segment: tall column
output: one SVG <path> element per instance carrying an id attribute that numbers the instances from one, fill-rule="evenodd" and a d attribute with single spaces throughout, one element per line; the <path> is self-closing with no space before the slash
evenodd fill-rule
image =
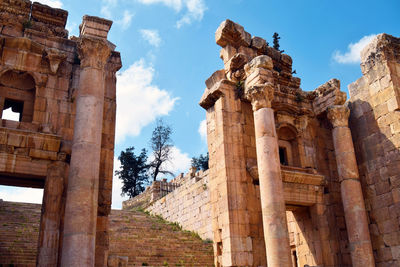
<path id="1" fill-rule="evenodd" d="M 271 107 L 271 103 L 273 98 L 274 89 L 272 83 L 264 83 L 266 84 L 252 86 L 246 90 L 246 98 L 250 100 L 253 108 L 256 142 L 257 162 L 259 175 L 260 193 L 263 221 L 264 236 L 266 249 L 268 267 L 287 267 L 292 266 L 291 260 L 289 240 L 286 218 L 286 212 L 281 174 L 278 147 L 278 142 L 275 125 L 274 112 Z"/>
<path id="2" fill-rule="evenodd" d="M 81 61 L 80 79 L 76 99 L 76 113 L 74 125 L 74 133 L 68 183 L 64 227 L 63 243 L 61 265 L 66 267 L 75 266 L 95 266 L 95 245 L 97 214 L 100 158 L 104 97 L 104 68 L 111 51 L 105 39 L 87 36 L 80 36 L 78 47 L 78 54 Z"/>
<path id="3" fill-rule="evenodd" d="M 351 133 L 348 126 L 349 110 L 346 106 L 331 106 L 328 110 L 327 115 L 333 126 L 332 132 L 335 152 L 341 190 L 341 194 L 343 205 L 351 253 L 352 263 L 354 267 L 358 267 L 375 266 L 370 237 L 367 218 L 362 190 L 360 182 Z"/>
<path id="4" fill-rule="evenodd" d="M 62 198 L 64 187 L 64 181 L 66 177 L 67 165 L 65 162 L 58 161 L 49 164 L 45 183 L 43 199 L 42 210 L 40 225 L 40 230 L 38 247 L 37 266 L 57 266 L 59 245 L 61 215 L 60 210 L 62 210 Z"/>

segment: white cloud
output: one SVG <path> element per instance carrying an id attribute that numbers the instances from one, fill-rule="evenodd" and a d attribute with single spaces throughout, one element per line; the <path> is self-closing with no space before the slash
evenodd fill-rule
<path id="1" fill-rule="evenodd" d="M 122 18 L 121 19 L 116 21 L 117 24 L 121 25 L 122 29 L 124 30 L 128 29 L 131 23 L 132 19 L 132 17 L 135 15 L 127 10 L 125 10 Z"/>
<path id="2" fill-rule="evenodd" d="M 38 2 L 42 4 L 47 5 L 54 8 L 62 8 L 63 4 L 60 0 L 38 0 L 33 2 Z"/>
<path id="3" fill-rule="evenodd" d="M 67 21 L 66 28 L 68 31 L 70 36 L 73 35 L 77 36 L 79 35 L 79 31 L 78 31 L 79 29 L 78 24 L 75 22 L 70 22 L 68 19 Z"/>
<path id="4" fill-rule="evenodd" d="M 121 165 L 121 164 L 117 157 L 114 157 L 114 167 L 113 174 L 114 172 L 113 179 L 112 198 L 112 209 L 121 209 L 122 207 L 122 202 L 128 199 L 130 197 L 125 196 L 123 197 L 121 196 L 122 190 L 121 191 L 122 185 L 122 180 L 121 180 L 115 175 L 115 171 L 119 169 Z"/>
<path id="5" fill-rule="evenodd" d="M 143 127 L 155 120 L 158 116 L 167 115 L 173 109 L 174 105 L 178 98 L 172 97 L 170 93 L 153 84 L 154 68 L 146 64 L 144 59 L 140 59 L 125 70 L 117 74 L 117 103 L 116 134 L 116 143 L 121 142 L 128 136 L 137 136 Z"/>
<path id="6" fill-rule="evenodd" d="M 148 42 L 151 45 L 155 47 L 159 47 L 162 41 L 160 36 L 157 30 L 145 29 L 141 29 L 140 31 L 142 38 Z"/>
<path id="7" fill-rule="evenodd" d="M 201 21 L 206 10 L 207 9 L 205 3 L 201 0 L 188 0 L 184 2 L 186 2 L 187 12 L 179 21 L 177 21 L 176 25 L 178 29 L 182 27 L 182 26 L 186 24 L 190 24 L 194 21 Z"/>
<path id="8" fill-rule="evenodd" d="M 363 48 L 373 40 L 376 36 L 376 34 L 370 34 L 372 35 L 365 36 L 361 38 L 358 42 L 354 43 L 350 43 L 348 46 L 348 50 L 344 54 L 340 51 L 336 50 L 333 55 L 333 59 L 338 63 L 347 64 L 360 63 L 360 53 Z"/>
<path id="9" fill-rule="evenodd" d="M 43 189 L 29 188 L 16 187 L 6 186 L 0 186 L 0 199 L 7 201 L 18 202 L 33 203 L 42 204 L 43 193 Z"/>
<path id="10" fill-rule="evenodd" d="M 204 13 L 207 9 L 204 0 L 136 0 L 140 3 L 149 5 L 150 4 L 163 4 L 173 9 L 177 12 L 181 12 L 185 8 L 186 12 L 182 17 L 182 18 L 177 21 L 176 26 L 178 28 L 180 28 L 186 24 L 190 24 L 194 21 L 201 21 L 203 17 Z"/>
<path id="11" fill-rule="evenodd" d="M 191 159 L 188 154 L 183 152 L 178 148 L 174 146 L 174 147 L 171 148 L 171 160 L 170 162 L 166 162 L 164 168 L 169 171 L 170 171 L 176 175 L 180 174 L 178 173 L 183 173 L 188 172 L 189 169 L 191 165 Z"/>
<path id="12" fill-rule="evenodd" d="M 201 121 L 199 125 L 198 131 L 201 137 L 201 138 L 203 141 L 207 141 L 207 123 L 206 119 L 205 119 Z"/>

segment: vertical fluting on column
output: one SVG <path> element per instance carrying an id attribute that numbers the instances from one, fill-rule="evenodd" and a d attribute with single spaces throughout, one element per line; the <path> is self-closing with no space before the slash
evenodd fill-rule
<path id="1" fill-rule="evenodd" d="M 81 36 L 78 45 L 78 54 L 81 61 L 80 79 L 76 99 L 76 111 L 71 159 L 69 172 L 64 227 L 61 266 L 95 266 L 95 245 L 97 214 L 100 156 L 104 98 L 104 67 L 111 52 L 109 45 L 105 39 L 86 36 Z"/>
<path id="2" fill-rule="evenodd" d="M 348 126 L 349 110 L 346 106 L 331 106 L 328 110 L 327 115 L 333 126 L 332 133 L 341 190 L 341 195 L 343 203 L 344 212 L 350 246 L 351 257 L 353 266 L 358 267 L 375 266 L 371 243 L 365 206 L 361 185 L 359 178 L 358 170 L 351 133 Z"/>
<path id="3" fill-rule="evenodd" d="M 257 162 L 259 175 L 260 193 L 263 221 L 264 236 L 266 249 L 268 267 L 288 266 L 292 266 L 291 261 L 288 231 L 286 219 L 286 212 L 280 166 L 278 147 L 278 142 L 275 125 L 274 112 L 270 105 L 273 98 L 274 89 L 272 83 L 264 83 L 266 84 L 252 86 L 246 89 L 246 98 L 251 100 L 254 114 L 254 121 L 256 141 Z"/>
<path id="4" fill-rule="evenodd" d="M 60 229 L 61 215 L 60 210 L 62 210 L 62 198 L 64 187 L 64 181 L 66 177 L 67 164 L 65 162 L 57 161 L 49 164 L 48 167 L 44 190 L 40 228 L 38 247 L 37 266 L 57 266 L 60 235 Z"/>

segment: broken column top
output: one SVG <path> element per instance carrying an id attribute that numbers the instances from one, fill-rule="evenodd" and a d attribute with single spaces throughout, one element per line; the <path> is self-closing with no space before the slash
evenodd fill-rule
<path id="1" fill-rule="evenodd" d="M 361 70 L 364 75 L 370 71 L 376 63 L 386 61 L 396 61 L 400 60 L 400 39 L 388 34 L 383 33 L 378 35 L 362 50 L 360 54 L 361 58 Z"/>
<path id="2" fill-rule="evenodd" d="M 80 30 L 80 36 L 86 36 L 107 39 L 107 36 L 112 24 L 112 21 L 94 16 L 90 16 L 86 15 L 83 18 L 82 24 L 79 26 Z"/>

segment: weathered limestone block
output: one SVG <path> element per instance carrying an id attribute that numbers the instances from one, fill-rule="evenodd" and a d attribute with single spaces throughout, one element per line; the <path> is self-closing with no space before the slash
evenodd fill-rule
<path id="1" fill-rule="evenodd" d="M 317 115 L 326 110 L 329 106 L 336 105 L 342 105 L 345 103 L 347 96 L 345 92 L 340 91 L 340 81 L 336 79 L 332 79 L 320 86 L 314 91 L 315 97 L 313 102 L 313 106 L 315 114 Z"/>
<path id="2" fill-rule="evenodd" d="M 245 46 L 246 47 L 250 46 L 251 42 L 251 35 L 245 31 L 243 27 L 240 25 L 233 22 L 229 20 L 225 20 L 225 21 L 221 23 L 217 30 L 215 34 L 215 37 L 216 43 L 222 47 L 224 47 L 228 45 L 232 45 L 233 47 L 238 48 L 241 46 Z"/>

